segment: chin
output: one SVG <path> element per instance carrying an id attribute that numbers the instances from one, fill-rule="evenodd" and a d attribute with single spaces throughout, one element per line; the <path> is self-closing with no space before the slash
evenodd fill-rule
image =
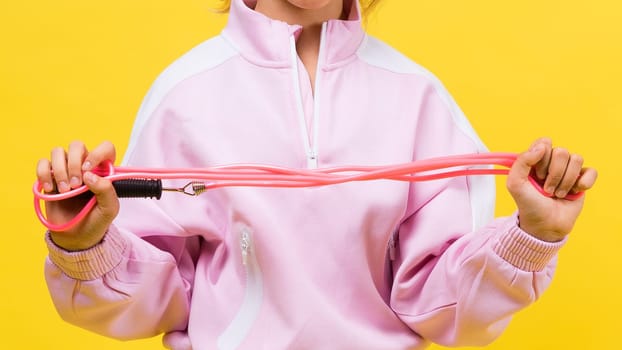
<path id="1" fill-rule="evenodd" d="M 287 0 L 289 3 L 299 8 L 304 9 L 311 10 L 316 9 L 320 9 L 327 6 L 332 0 Z"/>

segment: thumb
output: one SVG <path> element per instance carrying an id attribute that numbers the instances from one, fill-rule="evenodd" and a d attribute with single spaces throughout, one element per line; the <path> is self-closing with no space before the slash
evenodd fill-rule
<path id="1" fill-rule="evenodd" d="M 89 171 L 84 173 L 84 181 L 88 188 L 95 195 L 97 202 L 97 206 L 95 209 L 102 215 L 104 220 L 111 222 L 117 214 L 119 210 L 119 204 L 117 196 L 111 182 L 107 179 L 99 176 L 92 172 Z"/>
<path id="2" fill-rule="evenodd" d="M 510 193 L 511 193 L 515 200 L 522 197 L 526 194 L 524 185 L 529 182 L 529 177 L 534 167 L 544 158 L 546 151 L 545 147 L 541 144 L 536 144 L 527 151 L 520 154 L 512 165 L 506 180 L 506 186 Z"/>
<path id="3" fill-rule="evenodd" d="M 510 170 L 509 177 L 518 180 L 527 180 L 533 168 L 542 160 L 545 154 L 545 147 L 541 144 L 536 144 L 531 148 L 527 151 L 520 154 L 512 166 Z"/>

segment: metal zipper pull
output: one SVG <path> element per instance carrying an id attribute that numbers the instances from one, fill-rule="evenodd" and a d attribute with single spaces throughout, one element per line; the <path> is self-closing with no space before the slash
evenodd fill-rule
<path id="1" fill-rule="evenodd" d="M 391 236 L 388 243 L 389 255 L 389 259 L 392 261 L 394 261 L 396 257 L 396 238 L 397 232 L 396 232 L 391 235 Z"/>
<path id="2" fill-rule="evenodd" d="M 245 267 L 247 265 L 250 252 L 251 248 L 250 235 L 250 229 L 246 227 L 243 227 L 240 232 L 240 245 L 242 257 L 242 263 Z"/>
<path id="3" fill-rule="evenodd" d="M 318 161 L 317 156 L 313 151 L 309 151 L 311 152 L 308 154 L 307 164 L 308 168 L 312 169 L 316 169 L 318 166 Z"/>

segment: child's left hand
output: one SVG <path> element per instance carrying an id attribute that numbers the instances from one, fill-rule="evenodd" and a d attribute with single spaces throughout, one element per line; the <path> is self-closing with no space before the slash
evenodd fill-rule
<path id="1" fill-rule="evenodd" d="M 571 231 L 584 203 L 584 195 L 574 201 L 565 199 L 566 194 L 582 192 L 591 188 L 595 183 L 597 176 L 596 170 L 591 168 L 583 168 L 583 158 L 577 154 L 572 154 L 564 148 L 553 148 L 550 139 L 544 138 L 535 141 L 529 150 L 520 154 L 510 170 L 507 180 L 507 187 L 517 206 L 519 215 L 519 226 L 526 232 L 542 240 L 553 242 L 561 240 Z M 537 177 L 538 182 L 543 184 L 544 189 L 551 197 L 544 196 L 535 188 L 529 180 L 530 175 Z"/>

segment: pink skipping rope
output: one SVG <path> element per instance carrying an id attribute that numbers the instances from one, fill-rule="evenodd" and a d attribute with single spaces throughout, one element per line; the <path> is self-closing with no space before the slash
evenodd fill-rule
<path id="1" fill-rule="evenodd" d="M 478 153 L 441 157 L 388 166 L 348 166 L 314 169 L 297 169 L 266 165 L 252 164 L 236 164 L 204 168 L 151 168 L 116 167 L 110 162 L 105 163 L 94 172 L 115 183 L 123 180 L 140 181 L 144 180 L 148 181 L 157 180 L 159 187 L 143 195 L 128 195 L 135 197 L 155 197 L 159 199 L 162 190 L 178 192 L 190 195 L 197 195 L 206 190 L 232 186 L 277 187 L 308 187 L 329 185 L 355 181 L 377 180 L 382 179 L 415 182 L 470 175 L 507 175 L 518 155 L 511 153 Z M 89 191 L 85 184 L 66 193 L 52 194 L 44 194 L 41 185 L 37 180 L 33 187 L 35 213 L 44 226 L 53 231 L 67 231 L 81 221 L 97 203 L 94 195 L 76 216 L 66 223 L 56 224 L 48 221 L 41 209 L 40 201 L 58 201 L 71 198 Z M 197 182 L 190 183 L 183 188 L 171 189 L 162 189 L 160 179 L 184 179 L 205 181 L 196 186 Z M 539 192 L 550 197 L 534 177 L 530 175 L 529 180 Z M 566 196 L 565 199 L 574 200 L 580 197 L 583 193 L 574 193 Z M 187 188 L 192 183 L 195 192 L 188 192 Z M 504 167 L 500 169 L 491 166 Z"/>

